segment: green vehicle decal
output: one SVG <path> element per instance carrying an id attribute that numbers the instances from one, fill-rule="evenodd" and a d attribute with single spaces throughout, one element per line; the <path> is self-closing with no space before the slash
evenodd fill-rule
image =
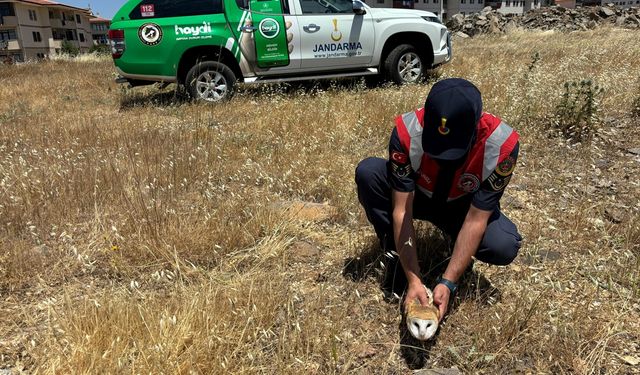
<path id="1" fill-rule="evenodd" d="M 250 0 L 249 5 L 251 10 L 241 8 L 235 0 L 222 0 L 217 10 L 213 4 L 211 13 L 193 15 L 161 16 L 163 10 L 158 4 L 150 8 L 150 0 L 130 0 L 114 16 L 111 26 L 112 30 L 119 29 L 124 30 L 126 45 L 125 53 L 115 61 L 115 65 L 122 71 L 130 75 L 175 78 L 181 58 L 189 49 L 205 46 L 215 46 L 227 49 L 239 63 L 244 59 L 249 60 L 247 66 L 252 67 L 267 68 L 289 65 L 289 59 L 285 21 L 280 0 Z M 253 32 L 242 31 L 248 25 Z"/>

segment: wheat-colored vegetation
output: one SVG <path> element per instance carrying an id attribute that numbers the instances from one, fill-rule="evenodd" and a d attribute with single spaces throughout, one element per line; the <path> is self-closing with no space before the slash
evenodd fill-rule
<path id="1" fill-rule="evenodd" d="M 123 91 L 115 83 L 111 61 L 60 61 L 0 67 L 0 369 L 46 374 L 51 373 L 406 373 L 417 368 L 457 368 L 466 373 L 626 374 L 640 372 L 640 176 L 640 128 L 635 115 L 640 94 L 639 31 L 601 29 L 569 34 L 515 32 L 455 41 L 455 58 L 424 85 L 367 89 L 358 83 L 246 88 L 229 103 L 214 106 L 189 103 L 170 91 L 147 88 Z M 367 156 L 385 156 L 394 115 L 420 106 L 434 79 L 459 75 L 476 83 L 483 93 L 486 108 L 520 130 L 522 141 L 520 164 L 503 200 L 503 209 L 518 225 L 526 240 L 517 261 L 505 268 L 477 263 L 467 278 L 435 342 L 422 345 L 406 337 L 397 302 L 386 302 L 380 289 L 381 258 L 372 231 L 361 213 L 352 179 L 357 162 Z M 605 91 L 592 97 L 591 110 L 572 131 L 558 125 L 566 110 L 557 106 L 565 93 L 565 82 L 579 82 L 589 79 Z M 441 234 L 425 223 L 419 229 L 425 279 L 432 284 L 445 246 Z M 309 207 L 294 202 L 329 203 Z M 573 137 L 588 129 L 589 136 Z"/>

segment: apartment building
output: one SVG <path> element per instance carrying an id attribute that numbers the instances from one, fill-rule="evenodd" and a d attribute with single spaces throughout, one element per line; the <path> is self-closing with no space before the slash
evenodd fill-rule
<path id="1" fill-rule="evenodd" d="M 445 21 L 455 14 L 459 14 L 466 15 L 481 12 L 485 7 L 489 6 L 505 14 L 521 14 L 529 10 L 541 7 L 541 0 L 403 0 L 366 0 L 367 4 L 373 7 L 404 8 L 424 10 L 431 12 L 438 16 Z"/>
<path id="2" fill-rule="evenodd" d="M 111 22 L 111 20 L 95 16 L 90 19 L 91 28 L 92 32 L 92 37 L 94 45 L 108 45 L 108 32 Z"/>
<path id="3" fill-rule="evenodd" d="M 505 14 L 522 14 L 528 11 L 533 9 L 537 9 L 541 7 L 541 0 L 501 0 L 496 2 L 492 2 L 491 6 L 499 12 Z M 556 4 L 559 1 L 565 1 L 563 0 L 556 0 Z M 568 0 L 570 1 L 574 1 L 574 5 L 576 0 Z"/>
<path id="4" fill-rule="evenodd" d="M 0 60 L 8 58 L 18 62 L 44 58 L 50 55 L 61 51 L 63 41 L 68 41 L 82 52 L 87 52 L 93 44 L 91 28 L 89 20 L 90 16 L 89 10 L 75 7 L 48 0 L 0 0 Z"/>
<path id="5" fill-rule="evenodd" d="M 640 0 L 601 0 L 601 4 L 600 5 L 604 6 L 607 4 L 613 4 L 620 8 L 627 9 L 625 8 L 636 7 L 640 7 Z"/>

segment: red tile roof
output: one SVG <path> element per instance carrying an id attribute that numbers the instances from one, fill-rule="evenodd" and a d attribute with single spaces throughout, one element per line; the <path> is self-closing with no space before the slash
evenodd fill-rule
<path id="1" fill-rule="evenodd" d="M 17 2 L 28 3 L 45 6 L 58 6 L 80 10 L 87 12 L 89 12 L 89 9 L 77 7 L 49 0 L 16 0 Z"/>
<path id="2" fill-rule="evenodd" d="M 111 20 L 99 17 L 100 16 L 96 16 L 91 18 L 90 17 L 90 22 L 94 23 L 105 22 L 111 22 Z"/>

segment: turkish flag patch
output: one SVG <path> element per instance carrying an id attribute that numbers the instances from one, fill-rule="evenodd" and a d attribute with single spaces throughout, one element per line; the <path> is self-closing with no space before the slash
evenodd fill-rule
<path id="1" fill-rule="evenodd" d="M 408 160 L 408 156 L 405 154 L 397 151 L 393 151 L 391 154 L 391 159 L 396 162 L 400 164 L 404 164 L 407 163 Z"/>

